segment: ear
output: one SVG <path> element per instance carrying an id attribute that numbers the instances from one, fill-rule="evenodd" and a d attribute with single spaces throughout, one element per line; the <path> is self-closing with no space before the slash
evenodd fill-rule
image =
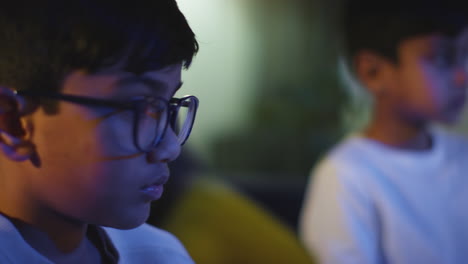
<path id="1" fill-rule="evenodd" d="M 384 92 L 388 75 L 388 69 L 389 64 L 388 60 L 371 51 L 362 51 L 355 55 L 353 63 L 358 78 L 363 85 L 369 90 L 369 92 L 375 95 L 379 95 Z"/>
<path id="2" fill-rule="evenodd" d="M 31 141 L 32 129 L 32 122 L 24 117 L 22 113 L 25 108 L 25 102 L 22 97 L 15 94 L 11 89 L 4 87 L 0 87 L 0 152 L 9 159 L 15 161 L 22 161 L 30 159 L 34 156 L 35 158 L 35 149 L 34 145 Z"/>

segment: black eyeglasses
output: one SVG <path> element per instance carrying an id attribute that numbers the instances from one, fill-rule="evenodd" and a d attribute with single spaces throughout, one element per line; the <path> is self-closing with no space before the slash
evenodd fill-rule
<path id="1" fill-rule="evenodd" d="M 16 94 L 27 97 L 35 97 L 66 101 L 77 104 L 86 105 L 92 107 L 107 107 L 122 110 L 129 110 L 133 111 L 134 120 L 133 125 L 133 141 L 138 150 L 145 152 L 149 152 L 161 142 L 169 125 L 177 136 L 179 144 L 182 145 L 186 142 L 191 132 L 194 123 L 199 101 L 195 96 L 187 96 L 180 98 L 173 98 L 168 101 L 164 98 L 152 96 L 140 96 L 134 97 L 127 101 L 119 101 L 100 99 L 91 97 L 79 96 L 51 92 L 35 91 L 15 91 Z"/>

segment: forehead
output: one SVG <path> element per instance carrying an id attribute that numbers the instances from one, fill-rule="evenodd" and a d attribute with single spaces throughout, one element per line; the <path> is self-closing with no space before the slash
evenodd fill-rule
<path id="1" fill-rule="evenodd" d="M 431 52 L 437 52 L 435 51 L 450 49 L 455 48 L 456 40 L 455 38 L 445 36 L 441 34 L 435 33 L 433 34 L 422 35 L 406 39 L 406 40 L 402 41 L 399 47 L 399 51 L 400 55 L 407 55 L 412 54 L 417 55 L 421 53 Z"/>
<path id="2" fill-rule="evenodd" d="M 168 98 L 172 96 L 181 84 L 181 73 L 182 65 L 178 64 L 156 70 L 148 71 L 138 75 L 133 73 L 117 69 L 107 69 L 94 73 L 90 74 L 84 71 L 74 71 L 67 75 L 63 83 L 62 92 L 68 94 L 106 98 L 117 95 L 129 95 L 135 92 L 134 96 L 140 93 L 152 94 Z"/>

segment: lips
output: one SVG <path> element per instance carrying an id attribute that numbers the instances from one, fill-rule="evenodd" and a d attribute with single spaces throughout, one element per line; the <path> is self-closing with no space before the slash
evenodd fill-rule
<path id="1" fill-rule="evenodd" d="M 150 183 L 143 185 L 141 189 L 145 189 L 150 188 L 156 186 L 162 186 L 167 183 L 167 182 L 169 178 L 168 174 L 167 176 L 166 176 L 167 175 L 160 177 L 156 180 Z"/>
<path id="2" fill-rule="evenodd" d="M 159 178 L 151 183 L 142 186 L 141 190 L 140 190 L 143 195 L 145 202 L 149 202 L 160 199 L 163 193 L 164 189 L 164 184 L 167 182 L 168 178 L 168 174 L 167 176 L 163 176 Z"/>

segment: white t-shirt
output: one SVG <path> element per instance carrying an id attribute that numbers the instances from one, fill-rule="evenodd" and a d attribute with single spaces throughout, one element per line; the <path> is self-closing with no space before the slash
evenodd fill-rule
<path id="1" fill-rule="evenodd" d="M 119 264 L 149 263 L 160 264 L 195 264 L 183 246 L 177 238 L 166 231 L 154 227 L 147 224 L 145 224 L 135 229 L 127 230 L 121 230 L 109 228 L 104 228 L 110 239 L 119 253 L 120 257 Z"/>
<path id="2" fill-rule="evenodd" d="M 355 135 L 348 138 L 331 151 L 327 157 L 319 163 L 314 172 L 305 197 L 300 223 L 300 235 L 309 251 L 318 256 L 322 263 L 354 263 L 358 264 L 377 263 L 415 264 L 448 263 L 459 264 L 468 262 L 468 140 L 436 128 L 433 132 L 433 146 L 430 151 L 405 151 L 385 146 L 380 143 Z"/>
<path id="3" fill-rule="evenodd" d="M 125 264 L 150 263 L 161 264 L 192 264 L 194 263 L 183 246 L 174 236 L 169 233 L 146 224 L 144 224 L 139 227 L 129 230 L 121 230 L 109 228 L 102 228 L 107 235 L 103 240 L 108 240 L 112 245 L 105 245 L 112 249 L 116 249 L 120 257 L 118 263 Z M 52 262 L 39 253 L 26 242 L 12 223 L 4 216 L 0 214 L 0 264 L 52 264 Z"/>

